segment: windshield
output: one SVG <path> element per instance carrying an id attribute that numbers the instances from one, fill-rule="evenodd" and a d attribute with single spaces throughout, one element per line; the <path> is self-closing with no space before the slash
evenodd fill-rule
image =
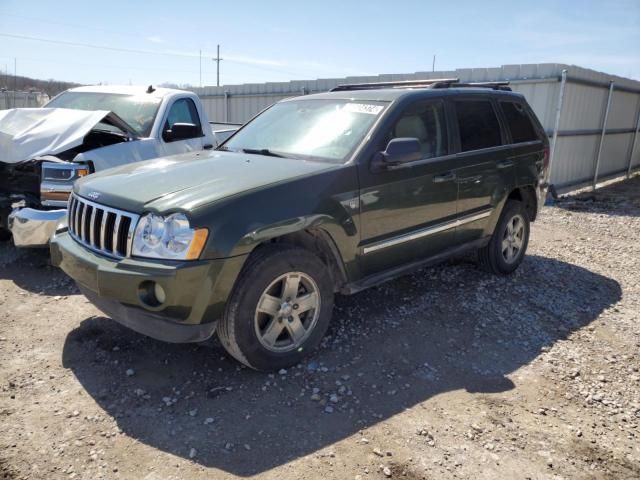
<path id="1" fill-rule="evenodd" d="M 368 101 L 358 102 L 336 99 L 300 99 L 276 104 L 261 114 L 233 136 L 220 148 L 236 151 L 243 151 L 289 157 L 337 162 L 345 162 L 367 133 L 386 106 L 386 102 Z"/>
<path id="2" fill-rule="evenodd" d="M 122 119 L 135 130 L 137 134 L 144 137 L 149 136 L 161 99 L 148 95 L 132 95 L 90 92 L 64 92 L 47 104 L 45 108 L 63 108 L 94 111 L 99 110 L 105 110 L 113 112 Z M 99 128 L 113 130 L 105 125 L 101 123 Z"/>

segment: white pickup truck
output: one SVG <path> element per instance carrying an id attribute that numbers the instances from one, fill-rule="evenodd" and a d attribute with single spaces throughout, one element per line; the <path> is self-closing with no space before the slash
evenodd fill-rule
<path id="1" fill-rule="evenodd" d="M 123 164 L 176 154 L 214 148 L 236 131 L 239 125 L 210 123 L 200 99 L 192 92 L 163 88 L 124 86 L 87 86 L 70 89 L 55 97 L 43 108 L 0 110 L 0 237 L 7 237 L 10 230 L 15 244 L 22 247 L 46 245 L 53 231 L 65 214 L 68 196 L 74 182 L 77 178 Z"/>

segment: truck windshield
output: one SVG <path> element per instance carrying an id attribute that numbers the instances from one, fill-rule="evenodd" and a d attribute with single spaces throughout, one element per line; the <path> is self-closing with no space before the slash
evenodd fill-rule
<path id="1" fill-rule="evenodd" d="M 64 92 L 48 103 L 45 108 L 63 108 L 83 110 L 104 110 L 113 112 L 134 129 L 138 135 L 145 137 L 149 136 L 157 112 L 162 98 L 148 96 L 90 92 Z"/>
<path id="2" fill-rule="evenodd" d="M 341 163 L 346 161 L 365 136 L 386 106 L 387 102 L 371 101 L 358 102 L 338 99 L 300 99 L 276 104 L 258 116 L 222 145 L 221 149 L 236 151 L 246 151 L 251 153 L 268 152 L 273 156 L 281 156 Z"/>

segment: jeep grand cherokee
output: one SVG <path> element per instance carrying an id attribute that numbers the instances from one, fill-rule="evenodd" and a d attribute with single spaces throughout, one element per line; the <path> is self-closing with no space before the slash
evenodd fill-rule
<path id="1" fill-rule="evenodd" d="M 68 209 L 68 227 L 57 231 L 51 243 L 52 260 L 77 281 L 82 292 L 98 307 L 115 320 L 145 335 L 171 342 L 203 341 L 216 332 L 229 353 L 243 363 L 258 370 L 278 369 L 297 363 L 320 343 L 331 318 L 335 293 L 350 294 L 465 251 L 476 250 L 480 266 L 499 275 L 513 272 L 522 261 L 528 244 L 530 222 L 536 219 L 548 162 L 548 139 L 525 99 L 502 84 L 461 84 L 454 80 L 343 85 L 330 92 L 283 100 L 263 111 L 215 151 L 190 153 L 112 169 L 76 181 Z"/>

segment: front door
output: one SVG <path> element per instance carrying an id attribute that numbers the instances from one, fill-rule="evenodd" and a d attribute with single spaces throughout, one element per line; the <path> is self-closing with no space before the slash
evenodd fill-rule
<path id="1" fill-rule="evenodd" d="M 163 126 L 163 133 L 172 128 L 175 123 L 189 123 L 198 126 L 200 129 L 199 133 L 192 138 L 169 141 L 164 134 L 162 137 L 161 142 L 164 156 L 193 151 L 199 151 L 203 149 L 203 142 L 205 139 L 202 132 L 202 127 L 197 109 L 192 99 L 188 98 L 181 98 L 176 100 L 169 108 L 166 119 Z"/>
<path id="2" fill-rule="evenodd" d="M 455 165 L 453 156 L 449 155 L 449 139 L 444 104 L 440 101 L 421 101 L 406 108 L 388 131 L 380 137 L 380 151 L 393 138 L 415 138 L 419 140 L 422 151 L 422 160 L 392 167 L 372 169 L 370 162 L 362 162 L 358 168 L 360 183 L 360 225 L 361 229 L 360 266 L 363 275 L 368 275 L 415 260 L 433 255 L 453 245 L 455 238 L 455 226 L 457 186 L 453 172 Z"/>

